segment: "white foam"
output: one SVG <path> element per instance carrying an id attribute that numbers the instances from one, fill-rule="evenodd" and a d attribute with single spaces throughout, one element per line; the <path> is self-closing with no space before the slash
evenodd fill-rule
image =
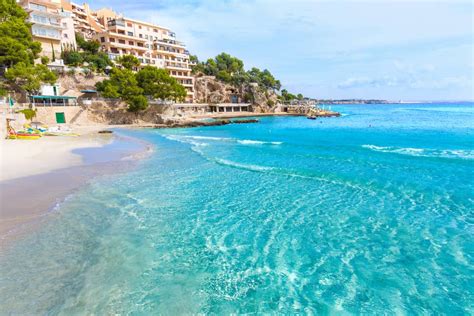
<path id="1" fill-rule="evenodd" d="M 362 145 L 363 148 L 369 149 L 375 151 L 389 153 L 393 153 L 412 156 L 419 157 L 431 157 L 459 159 L 474 159 L 474 150 L 463 150 L 441 149 L 442 150 L 434 149 L 412 148 L 383 146 L 369 145 Z"/>
<path id="2" fill-rule="evenodd" d="M 242 169 L 244 169 L 252 171 L 262 172 L 271 171 L 275 169 L 273 167 L 259 166 L 261 165 L 245 164 L 239 163 L 225 159 L 215 158 L 214 160 L 219 164 L 237 168 Z"/>
<path id="3" fill-rule="evenodd" d="M 202 136 L 188 135 L 183 136 L 175 135 L 164 135 L 164 137 L 168 139 L 173 140 L 184 143 L 193 144 L 191 145 L 198 144 L 195 140 L 203 140 L 221 142 L 234 142 L 238 143 L 242 145 L 281 145 L 283 142 L 275 141 L 264 141 L 258 140 L 240 139 L 221 137 Z"/>
<path id="4" fill-rule="evenodd" d="M 283 143 L 281 142 L 272 142 L 274 141 L 268 142 L 264 141 L 250 140 L 237 140 L 238 143 L 244 145 L 280 145 Z"/>

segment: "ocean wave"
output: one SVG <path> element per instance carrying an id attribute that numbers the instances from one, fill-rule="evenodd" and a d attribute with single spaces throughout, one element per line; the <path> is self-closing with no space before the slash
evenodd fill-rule
<path id="1" fill-rule="evenodd" d="M 188 143 L 193 145 L 196 144 L 207 144 L 205 143 L 200 143 L 195 141 L 210 141 L 225 142 L 229 142 L 238 143 L 242 145 L 281 145 L 283 142 L 275 141 L 265 141 L 257 140 L 241 139 L 221 137 L 200 136 L 188 135 L 184 136 L 170 135 L 163 136 L 168 139 L 173 140 L 184 143 Z"/>
<path id="2" fill-rule="evenodd" d="M 381 146 L 371 145 L 362 145 L 362 147 L 371 150 L 379 152 L 400 154 L 418 157 L 428 157 L 441 158 L 464 159 L 474 159 L 474 150 L 462 150 L 440 149 L 442 150 L 434 149 L 413 148 L 407 147 L 408 148 L 400 147 Z"/>
<path id="3" fill-rule="evenodd" d="M 249 140 L 237 140 L 238 143 L 244 145 L 280 145 L 283 143 L 281 142 L 272 141 L 270 142 L 263 141 Z"/>
<path id="4" fill-rule="evenodd" d="M 276 170 L 274 169 L 276 168 L 257 165 L 249 164 L 238 163 L 230 160 L 217 158 L 212 159 L 217 163 L 221 165 L 223 165 L 236 168 L 241 169 L 260 172 L 266 172 Z"/>

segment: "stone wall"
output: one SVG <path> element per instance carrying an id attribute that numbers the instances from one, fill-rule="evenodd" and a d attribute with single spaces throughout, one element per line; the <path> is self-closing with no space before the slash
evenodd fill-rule
<path id="1" fill-rule="evenodd" d="M 48 125 L 56 125 L 56 113 L 61 112 L 65 114 L 66 124 L 85 125 L 92 125 L 97 123 L 90 117 L 89 113 L 85 107 L 77 106 L 43 106 L 39 107 L 36 107 L 37 112 L 36 117 L 32 120 L 41 122 Z"/>

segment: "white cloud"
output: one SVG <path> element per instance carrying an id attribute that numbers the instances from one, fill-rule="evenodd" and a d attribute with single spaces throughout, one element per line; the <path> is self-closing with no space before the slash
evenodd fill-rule
<path id="1" fill-rule="evenodd" d="M 165 0 L 156 5 L 151 1 L 140 0 L 129 4 L 109 2 L 112 7 L 120 6 L 126 15 L 170 27 L 187 45 L 190 51 L 205 59 L 225 51 L 244 59 L 247 68 L 254 66 L 270 69 L 286 85 L 311 96 L 313 91 L 338 94 L 337 87 L 344 89 L 351 85 L 366 87 L 365 94 L 382 93 L 382 87 L 400 87 L 421 80 L 423 74 L 430 78 L 456 78 L 469 77 L 473 69 L 465 66 L 472 63 L 472 25 L 473 7 L 471 1 L 369 1 L 251 0 L 199 0 L 177 1 Z M 391 93 L 409 93 L 404 91 L 386 91 L 389 98 Z M 460 95 L 470 94 L 465 88 L 459 91 Z M 101 5 L 107 0 L 100 0 Z"/>

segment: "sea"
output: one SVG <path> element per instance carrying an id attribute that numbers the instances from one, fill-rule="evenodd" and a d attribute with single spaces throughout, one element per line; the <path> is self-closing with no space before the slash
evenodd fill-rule
<path id="1" fill-rule="evenodd" d="M 16 241 L 0 254 L 0 315 L 107 315 L 257 314 L 312 315 L 338 314 L 407 315 L 474 315 L 474 105 L 470 103 L 410 104 L 333 105 L 332 109 L 342 113 L 342 117 L 311 120 L 301 117 L 259 117 L 259 123 L 180 129 L 115 130 L 119 134 L 140 139 L 153 145 L 153 154 L 131 171 L 92 179 L 88 185 L 59 202 L 37 229 Z"/>

